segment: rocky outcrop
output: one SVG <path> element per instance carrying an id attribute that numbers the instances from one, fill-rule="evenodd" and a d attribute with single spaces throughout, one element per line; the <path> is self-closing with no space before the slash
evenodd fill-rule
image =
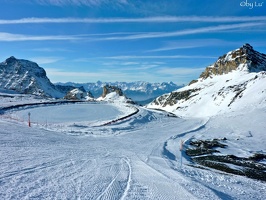
<path id="1" fill-rule="evenodd" d="M 188 86 L 198 82 L 198 80 L 192 80 L 188 85 Z"/>
<path id="2" fill-rule="evenodd" d="M 93 100 L 94 97 L 93 96 L 90 92 L 86 92 L 86 90 L 82 87 L 78 88 L 76 88 L 68 92 L 64 98 L 65 99 L 74 101 L 81 100 Z"/>
<path id="3" fill-rule="evenodd" d="M 265 72 L 266 68 L 266 55 L 258 52 L 254 50 L 252 46 L 248 44 L 244 44 L 242 47 L 234 51 L 232 51 L 220 57 L 219 58 L 214 64 L 206 68 L 204 72 L 199 77 L 205 79 L 214 75 L 219 75 L 226 74 L 234 70 L 238 69 L 241 65 L 242 64 L 246 64 L 247 68 L 243 70 L 247 70 L 250 72 L 256 72 L 264 70 Z"/>
<path id="4" fill-rule="evenodd" d="M 199 89 L 191 89 L 183 91 L 177 92 L 179 91 L 173 92 L 172 92 L 168 95 L 164 95 L 159 97 L 156 99 L 155 99 L 153 103 L 155 103 L 157 105 L 162 105 L 164 107 L 168 105 L 172 106 L 176 104 L 178 101 L 182 100 L 186 101 L 192 97 L 197 95 L 198 94 L 197 91 L 201 90 Z"/>
<path id="5" fill-rule="evenodd" d="M 126 103 L 135 104 L 135 102 L 131 99 L 127 97 L 123 93 L 122 89 L 116 86 L 106 85 L 103 87 L 103 91 L 102 96 L 97 99 L 99 101 L 117 102 Z"/>
<path id="6" fill-rule="evenodd" d="M 112 92 L 116 92 L 116 94 L 120 95 L 118 96 L 123 96 L 123 93 L 121 89 L 115 86 L 107 85 L 106 84 L 103 88 L 102 98 L 105 98 L 107 94 L 111 93 Z"/>

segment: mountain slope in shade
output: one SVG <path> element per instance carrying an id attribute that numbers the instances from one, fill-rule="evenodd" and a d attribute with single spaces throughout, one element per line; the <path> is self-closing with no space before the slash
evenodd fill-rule
<path id="1" fill-rule="evenodd" d="M 249 44 L 245 44 L 240 48 L 229 52 L 220 58 L 212 65 L 206 68 L 206 70 L 201 74 L 199 79 L 192 81 L 188 86 L 161 96 L 157 98 L 147 106 L 148 108 L 163 109 L 181 116 L 196 117 L 212 116 L 222 113 L 244 109 L 253 109 L 251 108 L 266 106 L 266 55 L 255 51 Z"/>
<path id="2" fill-rule="evenodd" d="M 26 94 L 33 94 L 46 97 L 62 98 L 66 94 L 58 89 L 57 89 L 55 85 L 51 83 L 49 79 L 47 78 L 45 70 L 37 65 L 36 63 L 26 60 L 21 59 L 17 59 L 13 56 L 3 61 L 5 62 L 0 63 L 0 78 L 1 76 L 0 84 L 0 88 L 11 90 Z"/>

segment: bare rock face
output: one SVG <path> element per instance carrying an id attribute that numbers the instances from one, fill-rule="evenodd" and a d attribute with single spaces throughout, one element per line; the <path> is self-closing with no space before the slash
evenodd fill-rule
<path id="1" fill-rule="evenodd" d="M 266 70 L 266 55 L 258 52 L 254 50 L 252 46 L 248 44 L 244 44 L 242 47 L 236 50 L 230 52 L 220 57 L 219 58 L 213 65 L 206 68 L 204 72 L 199 77 L 205 79 L 212 76 L 213 75 L 219 75 L 226 74 L 230 72 L 239 68 L 240 64 L 247 64 L 248 68 L 247 70 L 250 72 L 256 72 L 264 70 Z"/>
<path id="2" fill-rule="evenodd" d="M 123 96 L 123 93 L 121 89 L 115 86 L 105 85 L 103 88 L 103 90 L 102 97 L 105 98 L 107 94 L 111 93 L 112 92 L 116 92 L 119 96 Z"/>

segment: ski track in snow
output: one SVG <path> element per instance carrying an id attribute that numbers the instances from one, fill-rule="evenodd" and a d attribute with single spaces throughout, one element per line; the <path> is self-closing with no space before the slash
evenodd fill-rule
<path id="1" fill-rule="evenodd" d="M 189 161 L 185 160 L 181 168 L 179 161 L 180 157 L 179 144 L 181 139 L 187 141 L 196 135 L 200 135 L 210 130 L 215 125 L 213 121 L 202 119 L 186 119 L 167 117 L 166 113 L 139 108 L 139 113 L 121 121 L 102 127 L 86 127 L 94 134 L 81 134 L 71 135 L 64 132 L 52 130 L 46 130 L 39 126 L 28 127 L 23 123 L 19 123 L 13 120 L 0 118 L 0 156 L 1 160 L 0 167 L 0 199 L 119 199 L 123 200 L 130 199 L 158 199 L 162 200 L 181 199 L 262 199 L 266 196 L 266 188 L 265 183 L 238 176 L 223 173 L 212 170 L 205 170 L 188 166 Z M 253 137 L 257 135 L 251 130 Z"/>

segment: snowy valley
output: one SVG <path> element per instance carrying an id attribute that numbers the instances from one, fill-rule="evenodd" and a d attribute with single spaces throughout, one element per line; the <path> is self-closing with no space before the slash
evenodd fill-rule
<path id="1" fill-rule="evenodd" d="M 153 102 L 144 107 L 134 104 L 115 87 L 108 87 L 101 97 L 93 98 L 82 89 L 70 88 L 69 99 L 56 99 L 50 97 L 64 97 L 63 89 L 50 83 L 41 71 L 42 76 L 25 76 L 31 72 L 24 72 L 23 76 L 12 74 L 13 70 L 23 70 L 25 62 L 11 57 L 0 65 L 1 82 L 0 87 L 0 154 L 1 158 L 0 169 L 0 199 L 195 199 L 265 199 L 266 193 L 266 137 L 265 133 L 266 99 L 266 55 L 255 51 L 249 44 L 245 45 L 222 56 L 212 65 L 206 68 L 198 80 L 192 81 L 189 85 L 156 98 Z M 50 95 L 43 95 L 46 87 L 48 82 Z M 31 69 L 40 69 L 30 63 Z M 25 85 L 28 90 L 19 90 Z M 6 75 L 12 77 L 12 83 Z M 84 97 L 76 99 L 77 95 Z"/>

